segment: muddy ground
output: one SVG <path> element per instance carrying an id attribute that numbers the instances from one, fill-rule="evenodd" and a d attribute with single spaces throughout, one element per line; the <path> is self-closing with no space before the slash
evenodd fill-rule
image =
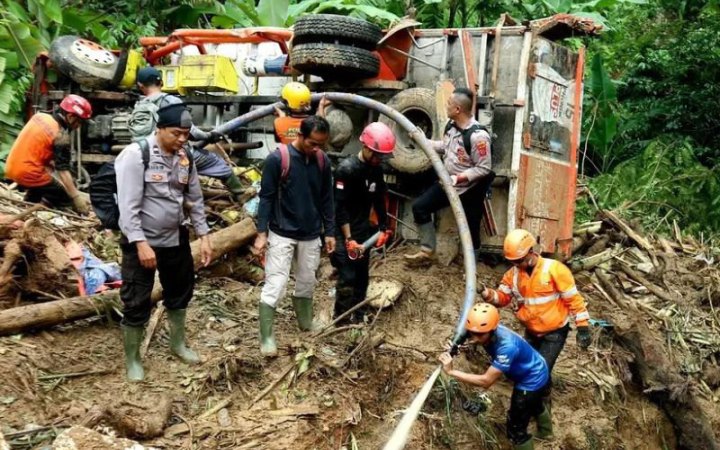
<path id="1" fill-rule="evenodd" d="M 465 290 L 461 264 L 408 270 L 401 259 L 410 248 L 401 245 L 382 259 L 376 256 L 371 275 L 399 280 L 405 289 L 397 304 L 380 312 L 373 326 L 374 313 L 366 316 L 366 324 L 319 337 L 297 331 L 289 299 L 283 302 L 275 324 L 280 353 L 277 358 L 265 360 L 258 355 L 257 314 L 259 287 L 227 278 L 210 278 L 201 272 L 196 294 L 189 311 L 189 340 L 204 358 L 201 366 L 187 367 L 169 355 L 165 326 L 159 328 L 144 359 L 146 381 L 139 384 L 125 384 L 120 328 L 115 317 L 100 317 L 29 334 L 0 338 L 0 428 L 15 449 L 43 448 L 60 428 L 85 422 L 104 432 L 119 431 L 117 416 L 135 416 L 151 422 L 165 400 L 171 403 L 168 426 L 159 437 L 139 439 L 143 444 L 166 449 L 378 449 L 384 445 L 408 404 L 438 363 L 437 358 L 453 331 Z M 556 438 L 536 445 L 538 449 L 677 449 L 675 433 L 665 413 L 647 399 L 633 379 L 629 354 L 597 329 L 593 346 L 586 353 L 577 349 L 573 331 L 556 367 L 553 412 Z M 462 410 L 461 400 L 478 392 L 445 379 L 436 384 L 413 431 L 407 449 L 449 449 L 510 448 L 503 429 L 512 386 L 506 380 L 490 389 L 491 408 L 475 418 Z M 319 318 L 327 324 L 332 310 L 333 272 L 325 260 L 316 294 Z M 590 286 L 578 281 L 594 318 L 611 315 L 615 322 L 629 318 L 621 314 Z M 483 371 L 487 361 L 481 352 L 471 352 L 457 359 L 458 368 Z M 478 282 L 496 286 L 505 268 L 479 265 Z M 519 326 L 510 311 L 502 311 L 503 322 L 518 331 Z M 714 430 L 720 430 L 720 413 L 711 418 Z M 20 435 L 20 431 L 39 426 L 41 431 Z M 710 397 L 710 406 L 716 413 L 720 410 Z M 100 410 L 106 418 L 94 420 Z"/>

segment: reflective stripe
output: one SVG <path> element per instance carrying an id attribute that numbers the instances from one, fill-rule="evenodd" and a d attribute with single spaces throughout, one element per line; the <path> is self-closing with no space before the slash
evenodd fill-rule
<path id="1" fill-rule="evenodd" d="M 530 298 L 525 298 L 525 303 L 528 305 L 540 305 L 548 303 L 555 301 L 559 298 L 559 294 L 552 294 L 554 295 L 540 297 Z"/>
<path id="2" fill-rule="evenodd" d="M 543 275 L 548 275 L 552 264 L 554 262 L 553 260 L 545 259 L 543 261 L 543 266 L 542 271 Z"/>
<path id="3" fill-rule="evenodd" d="M 588 320 L 590 319 L 589 313 L 586 311 L 578 314 L 577 314 L 575 318 L 576 322 Z"/>
<path id="4" fill-rule="evenodd" d="M 501 284 L 498 289 L 500 291 L 503 293 L 508 295 L 513 293 L 510 287 L 507 286 L 503 284 Z"/>
<path id="5" fill-rule="evenodd" d="M 566 298 L 570 298 L 578 294 L 577 286 L 573 286 L 573 287 L 566 291 L 560 293 L 560 297 L 566 299 Z"/>

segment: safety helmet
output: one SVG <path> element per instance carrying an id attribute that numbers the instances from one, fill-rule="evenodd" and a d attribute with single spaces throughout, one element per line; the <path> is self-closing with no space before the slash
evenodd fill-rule
<path id="1" fill-rule="evenodd" d="M 359 141 L 373 151 L 382 154 L 389 154 L 394 151 L 396 140 L 395 136 L 390 128 L 386 124 L 379 122 L 374 122 L 367 125 L 362 132 Z"/>
<path id="2" fill-rule="evenodd" d="M 299 82 L 290 82 L 284 86 L 281 92 L 281 96 L 290 110 L 301 111 L 306 111 L 310 109 L 311 101 L 311 93 L 307 86 Z"/>
<path id="3" fill-rule="evenodd" d="M 509 260 L 518 260 L 524 258 L 537 243 L 532 234 L 526 230 L 522 229 L 516 229 L 508 233 L 504 241 L 503 249 L 505 258 Z"/>
<path id="4" fill-rule="evenodd" d="M 496 307 L 487 303 L 480 303 L 473 306 L 467 317 L 465 328 L 469 331 L 475 333 L 487 333 L 493 331 L 497 328 L 500 319 L 498 311 Z"/>
<path id="5" fill-rule="evenodd" d="M 63 99 L 59 105 L 62 110 L 68 113 L 73 114 L 82 119 L 89 119 L 92 115 L 92 107 L 88 100 L 78 95 L 70 94 Z"/>

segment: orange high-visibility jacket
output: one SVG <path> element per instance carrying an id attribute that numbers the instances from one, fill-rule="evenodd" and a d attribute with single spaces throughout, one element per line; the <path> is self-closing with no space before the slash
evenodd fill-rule
<path id="1" fill-rule="evenodd" d="M 299 118 L 286 116 L 284 117 L 279 117 L 274 120 L 275 133 L 282 144 L 288 144 L 292 143 L 299 133 L 301 121 L 305 118 Z"/>
<path id="2" fill-rule="evenodd" d="M 575 317 L 576 326 L 587 326 L 590 318 L 585 301 L 578 291 L 572 274 L 568 267 L 558 261 L 538 256 L 537 263 L 531 275 L 515 266 L 505 273 L 498 289 L 494 290 L 490 289 L 492 297 L 490 303 L 500 307 L 505 306 L 512 303 L 516 316 L 531 333 L 541 335 L 561 328 L 569 322 L 571 314 Z"/>
<path id="3" fill-rule="evenodd" d="M 52 179 L 48 170 L 54 154 L 54 142 L 60 131 L 60 125 L 50 114 L 38 113 L 32 117 L 21 131 L 14 143 L 8 156 L 6 164 L 6 177 L 16 182 L 22 187 L 37 187 L 49 184 Z"/>

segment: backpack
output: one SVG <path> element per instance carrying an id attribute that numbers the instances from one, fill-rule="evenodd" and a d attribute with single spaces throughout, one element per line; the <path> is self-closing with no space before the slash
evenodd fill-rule
<path id="1" fill-rule="evenodd" d="M 134 143 L 149 136 L 155 131 L 158 118 L 157 112 L 160 108 L 159 104 L 170 94 L 164 94 L 151 101 L 148 97 L 144 97 L 137 101 L 135 105 L 128 121 L 128 128 L 131 134 Z"/>
<path id="2" fill-rule="evenodd" d="M 91 204 L 98 218 L 105 229 L 119 230 L 119 220 L 120 214 L 118 205 L 117 186 L 117 182 L 114 161 L 103 164 L 88 186 Z M 144 171 L 148 169 L 150 156 L 150 149 L 146 139 L 142 139 L 137 142 L 140 147 Z M 185 151 L 189 161 L 189 170 L 192 171 L 194 161 L 191 151 Z M 188 184 L 184 189 L 188 190 Z"/>
<path id="3" fill-rule="evenodd" d="M 289 176 L 290 164 L 290 160 L 291 160 L 288 147 L 286 144 L 279 144 L 278 149 L 280 154 L 281 162 L 281 174 L 280 178 L 281 184 L 285 184 Z M 319 168 L 321 173 L 325 172 L 324 171 L 325 165 L 325 161 L 323 153 L 324 152 L 318 151 L 315 154 L 317 162 Z"/>
<path id="4" fill-rule="evenodd" d="M 486 132 L 492 137 L 488 128 L 478 123 L 473 124 L 468 128 L 464 130 L 460 130 L 455 124 L 452 120 L 449 120 L 445 127 L 444 134 L 446 134 L 451 128 L 455 127 L 461 132 L 463 140 L 463 146 L 468 155 L 471 155 L 472 149 L 471 139 L 472 135 L 475 131 L 481 130 Z M 491 138 L 490 150 L 492 155 L 492 140 Z"/>

